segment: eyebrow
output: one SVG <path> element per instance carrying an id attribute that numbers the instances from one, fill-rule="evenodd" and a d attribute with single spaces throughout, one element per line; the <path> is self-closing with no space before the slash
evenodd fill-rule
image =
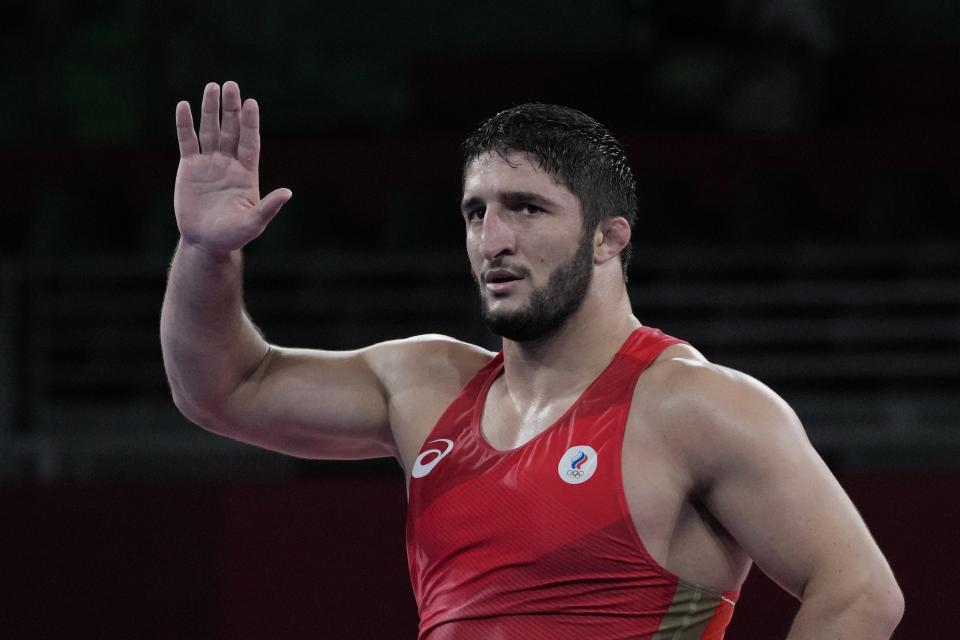
<path id="1" fill-rule="evenodd" d="M 541 195 L 534 192 L 518 191 L 510 191 L 508 192 L 502 192 L 498 194 L 499 199 L 508 207 L 515 207 L 520 204 L 525 203 L 530 203 L 547 208 L 556 206 L 555 202 Z M 461 210 L 466 211 L 484 202 L 480 197 L 471 197 L 464 200 L 461 205 Z"/>

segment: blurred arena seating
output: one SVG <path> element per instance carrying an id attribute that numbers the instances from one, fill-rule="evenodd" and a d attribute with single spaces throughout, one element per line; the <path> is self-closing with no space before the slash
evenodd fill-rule
<path id="1" fill-rule="evenodd" d="M 0 480 L 46 481 L 138 477 L 281 475 L 303 473 L 306 464 L 229 442 L 187 424 L 170 402 L 161 364 L 157 326 L 166 266 L 177 236 L 170 205 L 176 161 L 172 112 L 177 100 L 198 98 L 204 81 L 235 79 L 265 110 L 261 185 L 292 187 L 295 198 L 248 251 L 248 306 L 270 341 L 338 350 L 423 332 L 440 332 L 495 348 L 497 342 L 479 323 L 457 215 L 461 138 L 482 119 L 509 105 L 531 100 L 569 104 L 593 115 L 624 140 L 639 179 L 641 206 L 630 289 L 639 319 L 692 341 L 712 360 L 754 374 L 794 405 L 824 456 L 839 470 L 960 469 L 960 174 L 957 82 L 958 5 L 935 0 L 702 2 L 653 0 L 596 4 L 587 11 L 577 2 L 402 5 L 381 0 L 358 6 L 232 4 L 225 22 L 217 2 L 190 6 L 191 21 L 162 5 L 122 0 L 106 4 L 60 3 L 11 7 L 0 27 L 11 61 L 2 71 L 13 98 L 0 104 L 0 173 L 9 183 L 0 220 Z"/>
<path id="2" fill-rule="evenodd" d="M 960 245 L 917 243 L 896 245 L 688 246 L 637 246 L 629 285 L 636 312 L 641 321 L 687 339 L 714 361 L 753 374 L 784 396 L 795 407 L 823 455 L 839 470 L 954 468 L 960 449 Z M 157 327 L 166 263 L 150 257 L 101 256 L 39 259 L 19 264 L 7 262 L 2 271 L 0 338 L 13 359 L 4 359 L 2 474 L 47 480 L 137 476 L 217 476 L 239 474 L 290 474 L 304 464 L 208 435 L 180 418 L 170 400 L 161 363 Z M 423 333 L 440 332 L 496 349 L 498 343 L 477 320 L 476 295 L 461 251 L 436 252 L 346 252 L 258 254 L 248 262 L 247 299 L 252 314 L 271 341 L 281 344 L 336 349 Z"/>

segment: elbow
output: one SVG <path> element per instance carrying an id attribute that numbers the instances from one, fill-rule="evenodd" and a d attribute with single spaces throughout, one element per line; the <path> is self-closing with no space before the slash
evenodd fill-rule
<path id="1" fill-rule="evenodd" d="M 871 612 L 877 622 L 891 635 L 902 619 L 905 609 L 905 601 L 903 593 L 889 565 L 885 561 L 876 567 L 873 578 L 869 581 L 864 590 L 866 597 L 862 600 L 870 604 Z"/>
<path id="2" fill-rule="evenodd" d="M 905 611 L 905 601 L 903 593 L 894 577 L 891 575 L 876 587 L 876 592 L 872 597 L 876 604 L 875 614 L 878 619 L 878 623 L 884 626 L 891 635 L 902 619 Z"/>
<path id="3" fill-rule="evenodd" d="M 802 599 L 805 606 L 809 603 L 810 609 L 819 620 L 829 621 L 839 629 L 845 630 L 850 637 L 877 638 L 890 638 L 903 617 L 905 606 L 903 593 L 888 566 L 882 566 L 871 575 L 863 574 L 856 580 L 838 578 L 835 574 L 828 580 L 819 580 L 811 584 L 804 591 Z"/>
<path id="4" fill-rule="evenodd" d="M 182 415 L 190 421 L 199 426 L 206 428 L 206 424 L 210 422 L 210 412 L 204 410 L 192 399 L 187 395 L 174 389 L 172 392 L 172 397 L 174 405 Z"/>
<path id="5" fill-rule="evenodd" d="M 869 621 L 869 625 L 876 630 L 877 637 L 889 638 L 902 620 L 905 609 L 905 602 L 903 593 L 892 573 L 888 570 L 883 577 L 878 577 L 862 588 L 854 606 L 862 619 Z"/>
<path id="6" fill-rule="evenodd" d="M 208 431 L 221 434 L 225 431 L 223 417 L 224 413 L 222 405 L 204 401 L 193 394 L 187 393 L 176 385 L 171 384 L 170 388 L 173 402 L 175 406 L 184 417 L 198 426 Z"/>

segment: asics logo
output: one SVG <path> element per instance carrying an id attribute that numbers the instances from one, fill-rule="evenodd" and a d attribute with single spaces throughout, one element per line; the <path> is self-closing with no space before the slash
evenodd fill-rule
<path id="1" fill-rule="evenodd" d="M 448 439 L 438 439 L 429 442 L 426 444 L 443 443 L 447 446 L 442 450 L 438 448 L 433 448 L 425 450 L 416 458 L 411 473 L 412 477 L 417 478 L 421 478 L 429 474 L 441 459 L 451 452 L 454 447 L 453 441 Z"/>

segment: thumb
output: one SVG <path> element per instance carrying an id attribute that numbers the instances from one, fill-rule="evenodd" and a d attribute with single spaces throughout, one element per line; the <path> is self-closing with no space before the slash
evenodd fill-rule
<path id="1" fill-rule="evenodd" d="M 271 192 L 261 199 L 260 203 L 257 206 L 257 214 L 262 224 L 266 226 L 276 215 L 284 204 L 292 197 L 292 191 L 286 188 L 280 188 Z"/>

